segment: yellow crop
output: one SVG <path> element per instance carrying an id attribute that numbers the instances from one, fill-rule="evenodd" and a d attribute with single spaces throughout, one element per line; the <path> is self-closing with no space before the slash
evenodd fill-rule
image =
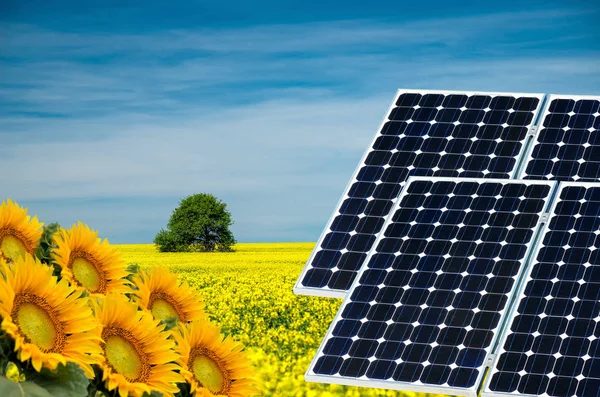
<path id="1" fill-rule="evenodd" d="M 137 263 L 143 268 L 154 265 L 166 266 L 177 273 L 180 278 L 199 290 L 213 322 L 221 326 L 223 331 L 244 344 L 249 351 L 254 366 L 259 374 L 259 386 L 263 396 L 329 397 L 338 396 L 427 396 L 423 394 L 313 383 L 304 381 L 304 374 L 341 303 L 340 299 L 323 298 L 295 295 L 292 290 L 293 286 L 313 248 L 314 243 L 276 243 L 272 244 L 237 244 L 235 253 L 160 253 L 151 245 L 117 245 L 127 263 Z"/>

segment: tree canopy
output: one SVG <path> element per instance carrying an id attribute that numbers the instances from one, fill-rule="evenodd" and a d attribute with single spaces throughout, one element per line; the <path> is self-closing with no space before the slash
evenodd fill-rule
<path id="1" fill-rule="evenodd" d="M 179 205 L 172 213 L 166 229 L 161 229 L 157 234 L 154 241 L 158 248 L 162 252 L 203 251 L 231 251 L 233 246 L 236 242 L 232 233 L 229 229 L 233 221 L 225 203 L 210 194 L 202 193 L 189 196 L 180 201 Z"/>

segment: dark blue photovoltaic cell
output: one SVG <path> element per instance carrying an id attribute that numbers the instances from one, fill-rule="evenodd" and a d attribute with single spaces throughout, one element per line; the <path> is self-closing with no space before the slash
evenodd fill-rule
<path id="1" fill-rule="evenodd" d="M 542 179 L 566 181 L 592 182 L 600 180 L 600 97 L 587 99 L 552 98 L 545 116 L 523 176 L 524 179 Z"/>
<path id="2" fill-rule="evenodd" d="M 318 243 L 297 286 L 345 292 L 349 288 L 371 248 L 397 196 L 410 175 L 422 176 L 510 178 L 522 149 L 529 127 L 537 111 L 540 100 L 534 96 L 510 96 L 451 94 L 430 94 L 404 93 L 399 96 L 385 123 L 374 141 L 326 231 L 323 239 Z"/>
<path id="3" fill-rule="evenodd" d="M 319 352 L 312 368 L 313 374 L 335 378 L 365 378 L 369 380 L 412 383 L 453 388 L 474 388 L 484 368 L 484 361 L 506 305 L 512 293 L 515 282 L 549 195 L 553 182 L 463 180 L 453 179 L 412 180 L 400 200 L 364 269 L 348 294 Z"/>
<path id="4" fill-rule="evenodd" d="M 561 188 L 556 207 L 551 217 L 541 245 L 505 340 L 488 387 L 492 392 L 518 393 L 540 396 L 571 397 L 600 397 L 600 248 L 600 183 L 595 186 L 570 184 Z"/>

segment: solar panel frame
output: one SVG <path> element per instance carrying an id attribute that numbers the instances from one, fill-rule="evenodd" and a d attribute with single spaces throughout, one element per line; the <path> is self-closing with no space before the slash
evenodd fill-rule
<path id="1" fill-rule="evenodd" d="M 533 269 L 538 262 L 537 258 L 541 249 L 546 235 L 552 229 L 548 228 L 555 213 L 556 208 L 561 201 L 560 197 L 563 190 L 568 187 L 600 188 L 600 182 L 576 182 L 570 181 L 566 182 L 560 181 L 550 199 L 550 207 L 544 212 L 548 215 L 544 220 L 534 247 L 532 247 L 522 279 L 517 291 L 515 298 L 510 311 L 505 317 L 504 325 L 496 342 L 496 347 L 491 357 L 489 357 L 490 363 L 490 369 L 481 388 L 481 397 L 513 397 L 516 395 L 530 397 L 540 397 L 537 395 L 520 393 L 516 392 L 509 393 L 505 392 L 498 392 L 490 390 L 490 385 L 493 375 L 499 372 L 496 367 L 502 354 L 506 352 L 504 346 L 509 335 L 508 330 L 517 315 L 519 303 L 528 296 L 524 294 L 529 282 L 534 280 L 531 276 Z M 526 179 L 529 181 L 534 179 Z"/>
<path id="2" fill-rule="evenodd" d="M 367 269 L 369 261 L 375 253 L 380 237 L 377 240 L 373 246 L 352 285 L 339 308 L 305 374 L 305 380 L 309 382 L 329 383 L 353 386 L 438 394 L 448 394 L 469 397 L 478 397 L 486 372 L 486 367 L 491 363 L 490 354 L 492 349 L 497 346 L 506 323 L 509 312 L 512 308 L 513 298 L 518 291 L 519 283 L 523 278 L 527 263 L 531 258 L 531 251 L 538 242 L 540 233 L 540 221 L 535 225 L 535 231 L 529 243 L 527 252 L 515 277 L 516 282 L 512 289 L 509 299 L 501 312 L 503 313 L 489 346 L 479 374 L 472 388 L 457 388 L 428 385 L 420 385 L 406 382 L 378 380 L 368 380 L 338 376 L 327 376 L 314 373 L 313 369 L 337 323 L 341 318 L 344 309 L 351 300 L 352 292 L 359 283 L 363 274 Z M 385 222 L 382 229 L 382 235 L 392 221 L 394 214 L 398 209 L 402 199 L 406 194 L 411 182 L 420 180 L 425 181 L 458 181 L 500 183 L 509 183 L 529 185 L 546 185 L 551 188 L 541 215 L 549 211 L 553 193 L 559 183 L 554 181 L 532 180 L 468 178 L 434 177 L 410 176 Z"/>
<path id="3" fill-rule="evenodd" d="M 357 181 L 357 177 L 374 145 L 377 139 L 382 136 L 381 132 L 386 123 L 390 121 L 389 116 L 392 110 L 396 107 L 396 102 L 402 94 L 419 94 L 464 95 L 471 96 L 475 95 L 492 96 L 511 96 L 516 98 L 529 97 L 538 99 L 538 105 L 533 112 L 534 116 L 531 123 L 525 127 L 529 131 L 523 141 L 513 169 L 508 179 L 517 179 L 522 159 L 532 139 L 531 131 L 539 117 L 547 94 L 534 93 L 494 92 L 475 91 L 439 90 L 398 89 L 385 114 L 373 138 L 362 156 L 335 207 L 320 235 L 293 288 L 294 294 L 313 296 L 337 298 L 342 298 L 346 297 L 347 290 L 338 290 L 325 287 L 318 288 L 301 285 L 316 256 L 324 239 L 331 231 L 332 222 L 340 214 L 338 210 L 346 199 L 351 188 Z M 398 195 L 392 202 L 395 204 L 402 193 L 407 184 L 406 182 Z M 375 236 L 377 240 L 384 230 L 385 224 Z M 368 259 L 368 253 L 362 264 L 361 269 Z"/>
<path id="4" fill-rule="evenodd" d="M 313 262 L 315 256 L 326 235 L 328 234 L 333 221 L 338 214 L 338 210 L 344 201 L 348 196 L 348 192 L 357 179 L 358 174 L 363 166 L 367 157 L 380 134 L 380 132 L 387 121 L 390 113 L 402 92 L 402 90 L 397 90 L 385 113 L 376 133 L 361 157 L 361 158 L 344 189 L 344 193 L 340 196 L 332 213 L 326 223 L 318 240 L 294 286 L 293 291 L 296 294 L 323 297 L 340 298 L 344 298 L 346 291 L 337 291 L 326 288 L 320 288 L 306 287 L 301 285 L 302 281 L 310 267 L 309 265 Z"/>
<path id="5" fill-rule="evenodd" d="M 533 155 L 536 145 L 540 144 L 539 139 L 540 135 L 545 128 L 543 124 L 547 116 L 553 113 L 549 110 L 553 100 L 560 99 L 570 99 L 575 101 L 584 100 L 593 100 L 600 101 L 600 96 L 596 95 L 578 95 L 556 94 L 547 94 L 545 100 L 546 101 L 542 104 L 539 121 L 535 126 L 534 136 L 523 155 L 523 161 L 517 172 L 516 179 L 522 179 L 527 180 L 531 179 L 552 180 L 558 180 L 566 182 L 570 181 L 577 182 L 569 177 L 569 180 L 562 178 L 561 179 L 557 178 L 550 179 L 545 177 L 536 176 L 527 174 L 527 169 L 529 164 L 536 161 Z M 594 182 L 600 182 L 600 174 L 598 180 Z M 600 129 L 596 129 L 597 132 L 600 133 Z M 593 181 L 579 181 L 582 182 L 591 182 Z"/>
<path id="6" fill-rule="evenodd" d="M 514 394 L 508 393 L 500 393 L 489 391 L 489 384 L 495 371 L 498 360 L 503 350 L 503 346 L 506 340 L 508 327 L 512 324 L 518 308 L 519 303 L 524 296 L 524 292 L 531 275 L 538 253 L 542 246 L 543 239 L 547 231 L 551 215 L 554 211 L 559 200 L 557 200 L 564 182 L 559 183 L 549 200 L 550 205 L 545 212 L 548 216 L 539 223 L 543 224 L 538 228 L 538 232 L 535 243 L 530 250 L 527 260 L 525 264 L 520 282 L 515 291 L 515 297 L 512 303 L 510 310 L 505 317 L 502 328 L 496 341 L 494 349 L 488 358 L 488 362 L 490 370 L 486 377 L 481 389 L 482 390 L 481 397 L 485 397 L 514 396 Z"/>

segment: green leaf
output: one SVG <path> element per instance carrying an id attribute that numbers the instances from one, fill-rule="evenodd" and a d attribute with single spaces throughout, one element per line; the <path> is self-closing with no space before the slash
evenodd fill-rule
<path id="1" fill-rule="evenodd" d="M 15 357 L 14 348 L 14 341 L 4 332 L 0 331 L 0 375 L 4 375 L 5 368 L 9 361 Z"/>
<path id="2" fill-rule="evenodd" d="M 16 383 L 10 380 L 4 376 L 0 376 L 0 395 L 4 397 L 53 397 L 53 394 L 36 384 L 32 382 L 28 381 L 20 383 Z"/>
<path id="3" fill-rule="evenodd" d="M 43 263 L 53 268 L 53 275 L 60 278 L 61 268 L 54 261 L 52 254 L 57 247 L 53 238 L 56 233 L 60 231 L 60 224 L 56 223 L 51 223 L 44 226 L 43 229 L 39 244 L 35 251 L 35 256 Z"/>
<path id="4" fill-rule="evenodd" d="M 157 391 L 152 391 L 151 394 L 145 393 L 144 392 L 143 397 L 163 397 L 162 393 L 156 392 Z"/>
<path id="5" fill-rule="evenodd" d="M 177 385 L 179 389 L 179 390 L 175 395 L 175 397 L 193 397 L 190 386 L 188 383 L 178 383 Z"/>
<path id="6" fill-rule="evenodd" d="M 155 237 L 154 242 L 160 252 L 181 252 L 200 251 L 211 252 L 216 250 L 223 251 L 232 251 L 232 246 L 237 242 L 229 228 L 233 223 L 226 204 L 211 194 L 202 193 L 189 196 L 180 201 L 179 205 L 172 213 L 166 229 L 161 229 Z"/>
<path id="7" fill-rule="evenodd" d="M 60 227 L 58 223 L 51 223 L 44 226 L 38 247 L 36 249 L 36 255 L 43 263 L 48 264 L 52 264 L 52 251 L 55 247 L 53 239 L 53 235 L 59 231 Z"/>
<path id="8" fill-rule="evenodd" d="M 88 397 L 88 387 L 89 381 L 80 367 L 73 363 L 68 362 L 66 366 L 60 364 L 55 371 L 51 371 L 45 368 L 37 375 L 29 379 L 45 389 L 54 397 Z"/>
<path id="9" fill-rule="evenodd" d="M 160 324 L 164 324 L 166 325 L 165 330 L 170 330 L 177 326 L 178 322 L 178 318 L 176 317 L 169 317 L 164 320 L 162 320 L 161 319 Z"/>
<path id="10" fill-rule="evenodd" d="M 135 263 L 129 263 L 127 267 L 126 266 L 126 271 L 129 273 L 135 274 L 139 272 L 140 270 L 140 268 L 139 264 Z"/>
<path id="11" fill-rule="evenodd" d="M 140 273 L 141 268 L 140 268 L 139 264 L 135 263 L 129 263 L 126 269 L 128 273 L 126 277 L 125 277 L 129 282 L 133 282 L 134 276 L 135 276 Z M 136 285 L 132 283 L 131 286 L 132 289 L 137 290 L 139 289 Z"/>

